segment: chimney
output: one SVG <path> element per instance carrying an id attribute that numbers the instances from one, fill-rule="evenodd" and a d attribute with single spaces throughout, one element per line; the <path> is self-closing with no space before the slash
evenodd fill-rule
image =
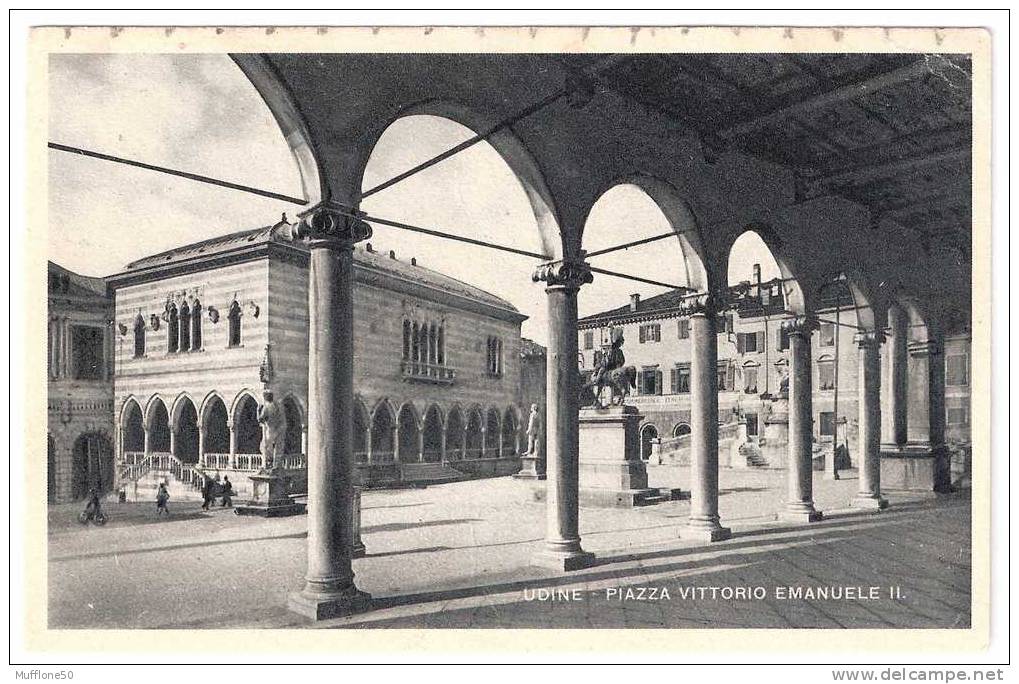
<path id="1" fill-rule="evenodd" d="M 373 253 L 373 248 L 372 243 L 368 242 L 365 247 L 366 251 L 369 253 Z"/>
<path id="2" fill-rule="evenodd" d="M 635 293 L 630 295 L 630 312 L 636 312 L 638 308 L 640 301 L 640 293 Z"/>
<path id="3" fill-rule="evenodd" d="M 756 286 L 761 284 L 761 267 L 759 263 L 755 263 L 752 268 L 753 276 L 753 282 Z"/>
<path id="4" fill-rule="evenodd" d="M 416 266 L 417 264 L 416 258 L 414 257 L 412 257 L 410 261 L 412 266 Z"/>
<path id="5" fill-rule="evenodd" d="M 389 258 L 394 260 L 396 259 L 395 252 L 394 250 L 390 250 L 389 253 Z"/>

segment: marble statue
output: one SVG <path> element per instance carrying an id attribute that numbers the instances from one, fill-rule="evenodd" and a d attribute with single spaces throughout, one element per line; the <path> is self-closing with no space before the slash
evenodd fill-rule
<path id="1" fill-rule="evenodd" d="M 283 448 L 287 424 L 285 413 L 282 407 L 274 401 L 272 391 L 266 389 L 263 393 L 264 402 L 258 409 L 257 419 L 263 428 L 263 437 L 261 447 L 262 454 L 264 458 L 264 470 L 272 470 L 275 466 L 276 455 Z"/>
<path id="2" fill-rule="evenodd" d="M 531 406 L 527 429 L 526 428 L 527 442 L 527 448 L 526 455 L 537 458 L 539 456 L 538 452 L 541 439 L 541 421 L 537 404 L 532 404 Z"/>

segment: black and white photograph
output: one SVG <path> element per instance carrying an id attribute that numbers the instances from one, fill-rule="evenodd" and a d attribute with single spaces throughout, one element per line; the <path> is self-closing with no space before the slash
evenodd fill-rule
<path id="1" fill-rule="evenodd" d="M 791 640 L 828 629 L 838 643 L 884 634 L 904 645 L 980 643 L 988 634 L 990 386 L 989 56 L 992 37 L 982 29 L 524 28 L 189 28 L 33 27 L 29 80 L 38 209 L 27 229 L 40 284 L 27 304 L 34 337 L 26 371 L 40 408 L 27 437 L 26 539 L 39 551 L 32 582 L 36 638 L 78 639 L 109 629 L 113 647 L 175 629 L 181 644 L 246 629 L 261 649 L 284 637 L 403 639 L 404 630 L 478 644 L 517 629 L 539 641 L 573 633 L 709 643 L 720 629 L 739 651 L 742 632 Z"/>

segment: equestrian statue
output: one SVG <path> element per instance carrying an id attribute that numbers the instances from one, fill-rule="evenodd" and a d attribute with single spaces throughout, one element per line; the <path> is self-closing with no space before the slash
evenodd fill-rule
<path id="1" fill-rule="evenodd" d="M 601 357 L 590 380 L 582 386 L 582 390 L 591 389 L 594 395 L 592 406 L 596 408 L 604 408 L 601 402 L 601 395 L 603 388 L 607 386 L 611 388 L 610 405 L 622 405 L 631 390 L 636 388 L 636 369 L 632 366 L 624 366 L 625 357 L 621 348 L 624 341 L 622 330 L 616 329 L 612 331 L 611 346 Z"/>

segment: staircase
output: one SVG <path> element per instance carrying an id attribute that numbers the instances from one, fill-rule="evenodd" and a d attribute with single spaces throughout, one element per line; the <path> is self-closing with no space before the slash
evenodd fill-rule
<path id="1" fill-rule="evenodd" d="M 463 474 L 445 463 L 401 463 L 400 468 L 400 481 L 407 483 L 438 484 L 465 479 Z"/>
<path id="2" fill-rule="evenodd" d="M 124 489 L 127 501 L 155 502 L 159 484 L 165 483 L 169 492 L 171 505 L 175 501 L 203 501 L 202 490 L 209 476 L 197 468 L 182 462 L 170 453 L 153 453 L 136 463 L 123 465 L 119 474 L 118 485 Z"/>
<path id="3" fill-rule="evenodd" d="M 767 468 L 770 464 L 758 451 L 751 451 L 746 457 L 746 463 L 748 467 Z"/>

